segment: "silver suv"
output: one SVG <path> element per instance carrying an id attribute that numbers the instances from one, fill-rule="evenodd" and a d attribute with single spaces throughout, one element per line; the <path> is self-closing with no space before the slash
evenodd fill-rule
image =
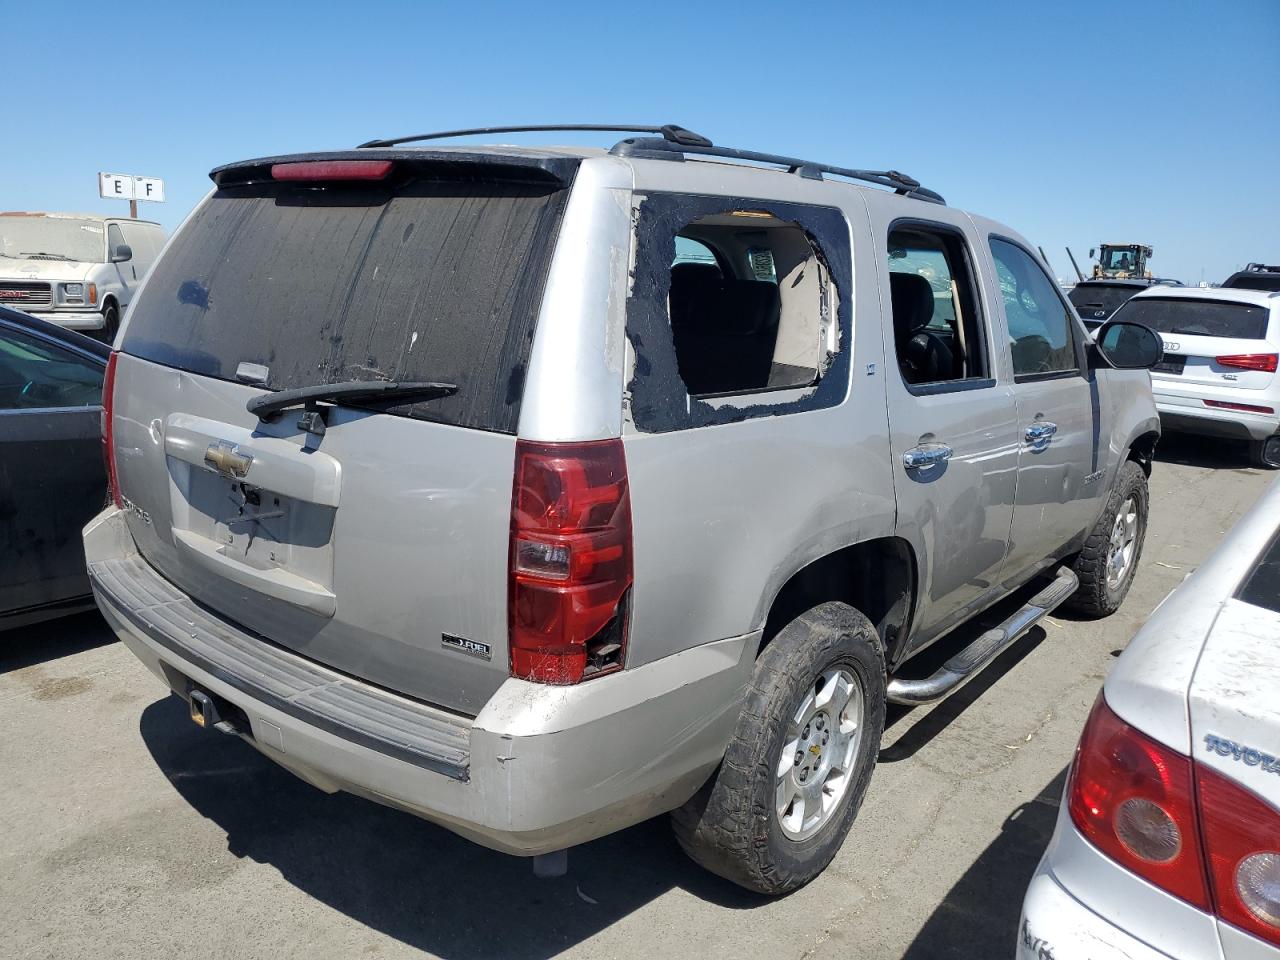
<path id="1" fill-rule="evenodd" d="M 950 693 L 1062 601 L 1096 617 L 1119 607 L 1139 561 L 1148 508 L 1146 477 L 1160 429 L 1146 368 L 1160 359 L 1159 339 L 1141 325 L 1107 324 L 1092 341 L 1029 243 L 1004 226 L 951 208 L 911 178 L 723 148 L 678 127 L 640 129 L 610 149 L 418 148 L 380 140 L 351 151 L 257 159 L 213 170 L 214 188 L 172 240 L 127 315 L 106 383 L 105 441 L 115 502 L 84 531 L 92 580 L 102 611 L 131 650 L 188 704 L 195 722 L 237 736 L 323 790 L 352 792 L 420 815 L 487 846 L 559 867 L 563 849 L 669 811 L 681 843 L 697 862 L 747 888 L 779 894 L 809 881 L 829 862 L 850 828 L 874 770 L 887 702 L 926 704 Z M 1031 600 L 1003 624 L 981 632 L 966 622 L 1024 585 Z M 955 630 L 957 652 L 931 673 L 911 658 Z"/>

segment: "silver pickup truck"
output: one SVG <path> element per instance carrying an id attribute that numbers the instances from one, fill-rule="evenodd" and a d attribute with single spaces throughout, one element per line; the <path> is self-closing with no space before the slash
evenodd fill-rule
<path id="1" fill-rule="evenodd" d="M 720 147 L 680 127 L 642 128 L 610 149 L 416 146 L 377 140 L 355 150 L 249 160 L 213 170 L 214 188 L 172 240 L 126 316 L 106 384 L 105 440 L 114 502 L 84 530 L 91 578 L 101 610 L 128 646 L 209 727 L 242 739 L 324 791 L 349 791 L 420 815 L 487 846 L 557 867 L 566 848 L 666 812 L 692 858 L 735 883 L 770 894 L 792 890 L 821 872 L 845 838 L 873 774 L 887 703 L 929 704 L 959 687 L 1048 611 L 1067 601 L 1087 617 L 1114 612 L 1128 591 L 1144 540 L 1149 465 L 1160 430 L 1146 368 L 1160 359 L 1159 340 L 1142 325 L 1108 324 L 1091 339 L 1028 243 L 1008 227 L 954 209 L 910 177 Z M 911 658 L 962 626 L 975 636 L 925 676 Z M 1019 589 L 1030 601 L 994 629 L 972 630 L 977 614 Z"/>

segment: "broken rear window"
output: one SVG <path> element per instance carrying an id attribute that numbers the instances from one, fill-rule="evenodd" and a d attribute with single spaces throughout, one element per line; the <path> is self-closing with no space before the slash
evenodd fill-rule
<path id="1" fill-rule="evenodd" d="M 232 381 L 244 361 L 269 367 L 268 385 L 275 390 L 353 380 L 447 381 L 460 387 L 455 396 L 394 407 L 394 412 L 455 425 L 514 433 L 536 314 L 567 191 L 557 186 L 503 181 L 421 179 L 394 187 L 378 183 L 318 188 L 269 182 L 220 188 L 173 241 L 132 310 L 122 349 L 132 355 L 206 376 Z"/>

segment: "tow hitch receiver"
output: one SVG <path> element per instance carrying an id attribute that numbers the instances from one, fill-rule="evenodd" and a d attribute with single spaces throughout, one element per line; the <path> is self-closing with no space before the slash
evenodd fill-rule
<path id="1" fill-rule="evenodd" d="M 224 717 L 223 713 L 214 697 L 201 690 L 192 688 L 188 695 L 190 718 L 199 726 L 206 729 L 213 729 L 223 733 L 236 734 L 241 732 L 239 726 L 231 720 Z"/>

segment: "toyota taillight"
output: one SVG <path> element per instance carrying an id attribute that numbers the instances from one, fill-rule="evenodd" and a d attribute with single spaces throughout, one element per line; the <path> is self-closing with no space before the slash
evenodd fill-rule
<path id="1" fill-rule="evenodd" d="M 1251 370 L 1274 373 L 1277 369 L 1280 355 L 1272 353 L 1270 354 L 1250 354 L 1217 356 L 1214 361 L 1220 366 Z"/>
<path id="2" fill-rule="evenodd" d="M 1204 845 L 1216 914 L 1223 920 L 1280 947 L 1280 812 L 1258 796 L 1202 764 L 1196 764 L 1196 771 Z"/>
<path id="3" fill-rule="evenodd" d="M 628 625 L 627 606 L 633 578 L 631 512 L 623 443 L 617 440 L 558 444 L 517 441 L 509 561 L 509 655 L 511 676 L 548 683 L 569 684 L 622 667 Z"/>
<path id="4" fill-rule="evenodd" d="M 1077 829 L 1105 855 L 1156 886 L 1271 944 L 1280 945 L 1280 810 L 1223 775 L 1148 738 L 1118 718 L 1099 695 L 1080 740 L 1068 790 L 1069 813 Z"/>
<path id="5" fill-rule="evenodd" d="M 1100 694 L 1094 706 L 1077 750 L 1068 793 L 1069 813 L 1078 830 L 1105 855 L 1146 880 L 1204 910 L 1210 909 L 1199 847 L 1195 810 L 1193 774 L 1191 760 L 1142 734 L 1116 717 Z"/>
<path id="6" fill-rule="evenodd" d="M 115 450 L 113 439 L 113 414 L 115 381 L 118 352 L 114 350 L 109 356 L 104 378 L 102 402 L 101 423 L 102 450 L 107 477 L 109 494 L 117 508 L 123 508 L 123 502 L 118 483 Z"/>

